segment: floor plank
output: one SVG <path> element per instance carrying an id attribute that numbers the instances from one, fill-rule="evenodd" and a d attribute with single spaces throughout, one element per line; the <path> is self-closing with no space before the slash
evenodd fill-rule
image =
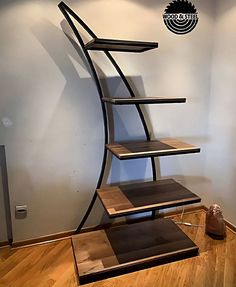
<path id="1" fill-rule="evenodd" d="M 118 287 L 122 286 L 129 287 L 150 287 L 154 286 L 171 287 L 236 287 L 236 234 L 227 229 L 227 237 L 225 240 L 217 241 L 204 234 L 204 227 L 193 227 L 181 226 L 181 229 L 200 247 L 200 256 L 128 274 L 108 279 L 85 285 L 87 287 Z M 75 276 L 74 263 L 70 238 L 52 243 L 12 250 L 8 248 L 0 248 L 0 287 L 46 287 L 50 286 L 59 287 L 73 287 L 77 286 L 77 281 Z M 184 215 L 184 221 L 191 222 L 197 224 L 204 224 L 205 216 L 205 211 Z M 179 221 L 179 216 L 174 218 Z"/>

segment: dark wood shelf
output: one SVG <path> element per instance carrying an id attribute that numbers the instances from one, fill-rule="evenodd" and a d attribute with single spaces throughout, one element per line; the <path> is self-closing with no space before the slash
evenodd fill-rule
<path id="1" fill-rule="evenodd" d="M 153 156 L 163 156 L 183 154 L 192 153 L 196 153 L 200 152 L 200 148 L 194 146 L 183 142 L 179 140 L 171 138 L 167 138 L 165 139 L 149 141 L 133 141 L 116 143 L 108 144 L 106 145 L 107 149 L 111 151 L 117 158 L 121 160 L 126 159 L 141 158 Z"/>
<path id="2" fill-rule="evenodd" d="M 166 179 L 164 180 L 154 181 L 148 182 L 127 184 L 118 186 L 108 186 L 97 190 L 98 195 L 105 209 L 110 217 L 116 217 L 121 216 L 153 210 L 167 208 L 189 204 L 197 203 L 202 200 L 196 195 L 183 186 L 172 179 Z"/>
<path id="3" fill-rule="evenodd" d="M 141 104 L 160 104 L 179 103 L 184 103 L 186 102 L 186 98 L 174 98 L 148 97 L 145 97 L 141 98 L 103 98 L 102 101 L 111 104 L 118 105 L 122 105 Z"/>
<path id="4" fill-rule="evenodd" d="M 150 42 L 132 41 L 123 40 L 107 39 L 95 38 L 86 44 L 85 47 L 88 50 L 110 51 L 125 52 L 138 52 L 138 53 L 153 49 L 158 47 L 158 43 L 154 42 Z"/>
<path id="5" fill-rule="evenodd" d="M 157 265 L 191 257 L 198 255 L 198 248 L 187 236 L 184 232 L 169 219 L 163 219 L 151 220 L 132 224 L 119 226 L 108 229 L 89 232 L 76 235 L 72 237 L 73 247 L 80 284 L 83 284 L 113 276 Z"/>

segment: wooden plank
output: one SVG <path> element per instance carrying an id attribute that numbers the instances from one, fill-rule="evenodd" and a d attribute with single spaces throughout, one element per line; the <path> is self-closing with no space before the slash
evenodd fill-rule
<path id="1" fill-rule="evenodd" d="M 88 50 L 108 51 L 127 52 L 143 52 L 148 50 L 153 49 L 158 47 L 158 43 L 154 42 L 133 41 L 123 40 L 107 39 L 95 38 L 86 44 L 85 47 Z"/>
<path id="2" fill-rule="evenodd" d="M 197 203 L 201 201 L 199 197 L 172 179 L 164 179 L 166 180 L 153 181 L 149 182 L 128 184 L 119 186 L 110 186 L 101 188 L 97 190 L 98 195 L 105 209 L 110 217 L 114 217 L 132 214 L 133 213 L 143 212 L 157 209 L 170 208 L 168 207 L 178 206 L 186 204 Z"/>
<path id="3" fill-rule="evenodd" d="M 0 268 L 0 286 L 53 286 L 55 282 L 64 271 L 69 267 L 70 263 L 73 259 L 72 254 L 70 250 L 71 245 L 69 241 L 64 240 L 57 243 L 53 243 L 25 248 L 15 250 L 13 256 L 9 257 Z M 60 263 L 63 261 L 63 264 Z"/>
<path id="4" fill-rule="evenodd" d="M 78 235 L 72 237 L 75 255 L 79 269 L 79 274 L 81 276 L 99 271 L 111 266 L 119 264 L 118 263 L 116 256 L 113 251 L 109 241 L 104 230 L 95 231 Z"/>
<path id="5" fill-rule="evenodd" d="M 141 104 L 159 104 L 178 103 L 184 103 L 186 102 L 186 98 L 170 98 L 152 97 L 134 98 L 109 98 L 105 97 L 101 99 L 103 100 L 101 101 L 116 105 L 122 105 Z"/>
<path id="6" fill-rule="evenodd" d="M 134 141 L 115 143 L 105 145 L 109 151 L 110 150 L 119 160 L 125 159 L 140 158 L 154 156 L 164 156 L 182 154 L 192 153 L 196 153 L 200 152 L 200 148 L 190 144 L 181 141 L 177 139 L 169 138 L 164 138 L 164 139 L 148 141 Z"/>
<path id="7" fill-rule="evenodd" d="M 113 276 L 149 266 L 156 265 L 188 257 L 194 256 L 198 254 L 198 247 L 169 219 L 157 219 L 159 220 L 148 221 L 101 230 L 75 235 L 72 239 L 74 251 L 80 283 L 83 284 L 109 276 Z"/>

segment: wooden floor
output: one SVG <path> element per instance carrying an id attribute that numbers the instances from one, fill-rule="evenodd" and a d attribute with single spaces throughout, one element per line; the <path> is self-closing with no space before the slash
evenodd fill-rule
<path id="1" fill-rule="evenodd" d="M 188 227 L 184 226 L 183 229 L 188 235 L 200 248 L 200 256 L 136 272 L 105 280 L 85 285 L 87 287 L 150 287 L 154 286 L 169 287 L 196 287 L 219 287 L 223 286 L 228 287 L 236 287 L 236 234 L 227 229 L 227 239 L 220 241 L 214 240 L 204 234 L 204 228 L 200 227 Z M 74 268 L 74 263 L 70 239 L 66 239 L 52 243 L 12 250 L 5 248 L 0 248 L 0 287 L 38 287 L 45 286 L 64 287 L 77 286 Z M 184 215 L 184 220 L 197 224 L 204 224 L 205 213 L 202 211 Z"/>

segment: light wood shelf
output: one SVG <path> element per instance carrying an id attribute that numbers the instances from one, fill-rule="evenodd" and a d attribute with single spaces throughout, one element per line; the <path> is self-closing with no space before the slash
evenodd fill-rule
<path id="1" fill-rule="evenodd" d="M 167 208 L 189 204 L 197 203 L 201 201 L 199 197 L 183 186 L 172 179 L 166 179 L 164 180 L 152 181 L 148 182 L 127 184 L 116 186 L 111 186 L 103 187 L 97 190 L 98 195 L 105 209 L 110 217 L 114 217 L 123 216 L 135 213 L 144 212 L 152 210 Z"/>
<path id="2" fill-rule="evenodd" d="M 164 139 L 148 141 L 133 141 L 116 143 L 108 144 L 106 145 L 107 149 L 111 151 L 117 158 L 121 160 L 126 159 L 140 158 L 154 156 L 163 156 L 183 154 L 192 153 L 196 153 L 200 152 L 200 148 L 197 147 L 173 138 L 166 138 Z"/>

